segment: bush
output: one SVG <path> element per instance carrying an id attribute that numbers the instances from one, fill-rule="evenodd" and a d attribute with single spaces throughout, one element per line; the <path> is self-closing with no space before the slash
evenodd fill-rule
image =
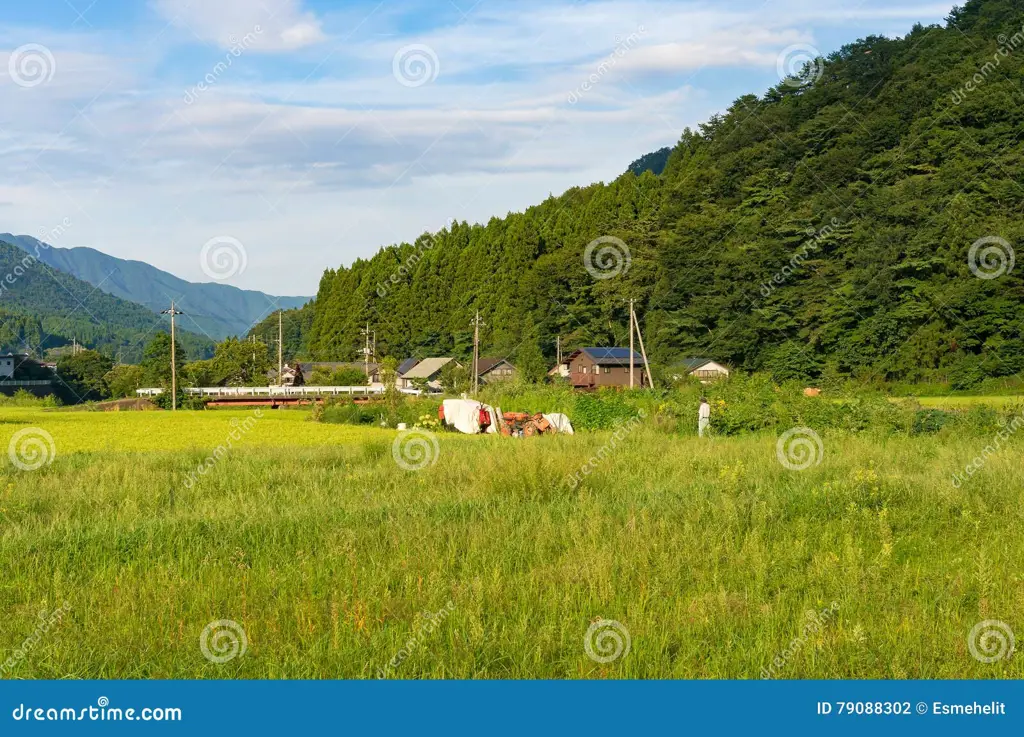
<path id="1" fill-rule="evenodd" d="M 938 432 L 950 422 L 950 413 L 937 409 L 922 409 L 915 412 L 912 430 L 912 434 L 932 434 Z"/>
<path id="2" fill-rule="evenodd" d="M 19 407 L 39 407 L 48 408 L 61 406 L 60 398 L 52 394 L 41 397 L 35 395 L 23 388 L 19 388 L 13 395 L 8 395 L 0 394 L 0 405 Z"/>
<path id="3" fill-rule="evenodd" d="M 184 410 L 201 410 L 205 409 L 209 399 L 200 396 L 189 394 L 184 392 L 183 387 L 179 387 L 177 398 L 177 408 Z M 168 388 L 161 394 L 148 398 L 159 407 L 166 410 L 172 409 L 172 394 Z"/>
<path id="4" fill-rule="evenodd" d="M 387 427 L 395 427 L 400 423 L 406 423 L 410 428 L 420 422 L 425 414 L 436 419 L 439 402 L 427 400 L 408 401 L 396 406 L 390 406 L 384 402 L 371 402 L 359 404 L 347 398 L 340 400 L 328 400 L 322 405 L 315 406 L 311 418 L 315 421 L 336 424 L 363 425 L 378 425 L 383 421 Z"/>

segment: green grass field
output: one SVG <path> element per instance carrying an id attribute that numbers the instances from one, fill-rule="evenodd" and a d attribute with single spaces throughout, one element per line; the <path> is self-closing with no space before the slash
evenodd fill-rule
<path id="1" fill-rule="evenodd" d="M 803 471 L 787 470 L 777 458 L 775 434 L 702 440 L 637 429 L 614 441 L 611 432 L 517 440 L 440 434 L 435 462 L 417 471 L 402 470 L 393 455 L 394 431 L 310 423 L 305 412 L 226 412 L 88 413 L 2 408 L 0 426 L 2 447 L 23 427 L 44 428 L 53 439 L 53 462 L 25 471 L 5 460 L 0 496 L 0 672 L 4 678 L 373 678 L 735 678 L 760 678 L 767 668 L 778 678 L 1022 678 L 1019 654 L 984 664 L 970 654 L 969 632 L 983 620 L 996 620 L 1024 635 L 1024 482 L 1019 439 L 958 489 L 950 478 L 981 451 L 982 440 L 941 436 L 906 438 L 823 434 L 821 462 Z M 589 657 L 583 641 L 593 621 L 616 620 L 630 649 L 604 664 Z M 205 627 L 229 619 L 244 629 L 247 649 L 235 658 L 226 638 L 206 642 L 221 664 L 204 657 L 200 642 Z M 230 451 L 214 456 L 214 448 L 245 427 Z M 566 480 L 593 459 L 578 485 Z M 207 458 L 214 458 L 208 473 L 193 473 Z M 48 614 L 66 605 L 58 622 Z"/>
<path id="2" fill-rule="evenodd" d="M 1018 395 L 989 395 L 985 396 L 979 395 L 975 396 L 971 395 L 962 396 L 958 395 L 951 396 L 924 396 L 916 399 L 922 406 L 952 409 L 964 408 L 980 404 L 995 407 L 1007 407 L 1021 404 L 1024 399 Z"/>

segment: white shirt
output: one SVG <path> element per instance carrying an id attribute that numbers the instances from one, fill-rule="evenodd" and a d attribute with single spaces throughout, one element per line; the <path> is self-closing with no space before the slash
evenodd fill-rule
<path id="1" fill-rule="evenodd" d="M 699 419 L 709 419 L 710 415 L 710 405 L 706 403 L 701 403 L 699 410 Z"/>

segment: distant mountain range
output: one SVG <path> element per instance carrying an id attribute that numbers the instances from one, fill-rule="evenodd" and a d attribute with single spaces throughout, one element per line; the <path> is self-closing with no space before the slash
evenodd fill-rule
<path id="1" fill-rule="evenodd" d="M 110 295 L 139 304 L 156 313 L 168 307 L 172 299 L 185 314 L 179 320 L 183 328 L 219 340 L 232 335 L 245 335 L 250 328 L 275 310 L 302 307 L 311 297 L 268 295 L 259 291 L 243 290 L 226 284 L 189 282 L 143 262 L 117 258 L 87 247 L 63 248 L 45 244 L 30 236 L 0 233 L 0 241 L 11 243 L 38 257 L 43 263 L 85 282 Z"/>
<path id="2" fill-rule="evenodd" d="M 51 349 L 61 349 L 74 343 L 96 349 L 128 363 L 138 362 L 142 357 L 145 346 L 157 333 L 170 330 L 166 319 L 142 306 L 108 294 L 88 283 L 28 256 L 18 247 L 5 242 L 0 236 L 0 350 L 30 353 L 41 358 Z M 213 340 L 182 329 L 178 334 L 178 340 L 190 358 L 204 358 L 213 354 Z"/>

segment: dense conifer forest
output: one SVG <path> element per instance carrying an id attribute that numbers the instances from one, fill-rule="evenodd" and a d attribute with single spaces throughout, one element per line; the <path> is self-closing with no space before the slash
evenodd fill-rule
<path id="1" fill-rule="evenodd" d="M 525 350 L 553 357 L 557 335 L 565 347 L 621 344 L 627 337 L 627 300 L 634 297 L 652 356 L 662 365 L 684 355 L 710 356 L 746 370 L 767 370 L 782 378 L 815 378 L 823 373 L 905 380 L 952 380 L 962 386 L 1024 370 L 1024 267 L 1013 268 L 1014 250 L 1024 239 L 1024 162 L 1020 138 L 1024 127 L 1024 1 L 974 0 L 952 11 L 944 26 L 914 26 L 903 38 L 869 37 L 853 42 L 761 95 L 748 94 L 694 130 L 684 129 L 661 174 L 628 171 L 612 182 L 575 188 L 522 212 L 474 225 L 462 222 L 323 274 L 315 303 L 286 314 L 289 353 L 325 360 L 358 357 L 366 322 L 376 331 L 379 352 L 396 356 L 466 354 L 471 344 L 470 320 L 478 309 L 485 322 L 484 353 L 515 356 Z M 255 331 L 276 334 L 276 316 Z"/>

